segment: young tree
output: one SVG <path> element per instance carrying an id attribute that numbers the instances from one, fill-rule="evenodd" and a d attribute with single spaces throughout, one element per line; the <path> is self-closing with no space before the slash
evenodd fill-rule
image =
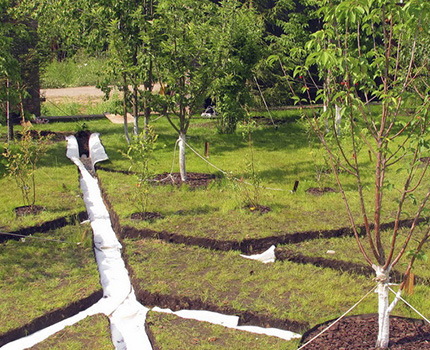
<path id="1" fill-rule="evenodd" d="M 179 156 L 180 172 L 182 181 L 186 181 L 185 150 L 186 136 L 192 116 L 195 112 L 202 108 L 203 102 L 206 97 L 218 66 L 213 53 L 216 38 L 214 34 L 216 30 L 215 19 L 216 5 L 207 0 L 196 1 L 192 0 L 160 0 L 156 12 L 156 19 L 154 23 L 159 29 L 162 34 L 160 52 L 155 63 L 157 72 L 163 85 L 164 94 L 160 97 L 160 111 L 168 120 L 179 136 Z"/>
<path id="2" fill-rule="evenodd" d="M 348 0 L 335 2 L 324 0 L 320 13 L 324 19 L 324 28 L 316 33 L 306 46 L 310 51 L 305 66 L 296 68 L 295 76 L 304 82 L 303 91 L 308 95 L 307 102 L 313 104 L 315 100 L 310 91 L 313 79 L 309 72 L 312 66 L 317 68 L 321 78 L 326 78 L 325 89 L 315 84 L 317 91 L 316 99 L 325 102 L 329 107 L 321 116 L 330 120 L 331 129 L 328 134 L 318 112 L 314 109 L 314 118 L 309 118 L 310 124 L 326 150 L 360 250 L 364 258 L 375 270 L 379 305 L 379 330 L 376 344 L 377 348 L 387 348 L 389 343 L 389 316 L 405 286 L 413 277 L 411 271 L 415 260 L 420 256 L 423 245 L 430 237 L 430 226 L 426 228 L 419 239 L 416 247 L 409 248 L 412 238 L 419 233 L 418 224 L 430 195 L 429 185 L 425 177 L 429 163 L 419 161 L 429 150 L 430 91 L 427 79 L 428 58 L 420 53 L 429 37 L 430 3 L 414 0 L 399 2 L 395 0 Z M 390 304 L 388 296 L 391 271 L 409 251 L 411 258 L 396 298 Z M 388 201 L 392 201 L 392 187 L 399 192 L 397 208 L 394 215 L 395 223 L 390 235 L 389 244 L 381 225 Z M 404 217 L 408 199 L 416 200 L 419 194 L 421 199 L 415 209 L 412 222 L 405 235 L 400 233 L 400 219 Z M 362 219 L 364 223 L 367 244 L 361 240 L 357 223 L 359 219 L 351 208 L 351 197 L 358 195 Z M 355 178 L 356 187 L 355 194 L 345 190 L 346 177 L 338 169 Z M 335 103 L 340 106 L 343 132 L 339 135 L 333 111 Z M 369 166 L 373 167 L 374 189 L 368 189 L 365 185 L 364 174 L 369 174 Z M 370 108 L 370 101 L 377 101 L 382 108 Z M 403 179 L 403 185 L 399 187 L 399 179 Z"/>

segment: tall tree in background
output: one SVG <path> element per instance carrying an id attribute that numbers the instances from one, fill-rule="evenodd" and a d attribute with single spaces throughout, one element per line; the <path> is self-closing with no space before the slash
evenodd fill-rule
<path id="1" fill-rule="evenodd" d="M 217 18 L 218 22 L 216 31 L 220 33 L 217 40 L 218 46 L 214 52 L 220 65 L 219 70 L 214 72 L 212 92 L 216 101 L 216 113 L 220 117 L 218 128 L 221 133 L 233 133 L 236 128 L 237 122 L 245 117 L 245 106 L 252 102 L 248 81 L 253 78 L 253 69 L 261 58 L 262 50 L 262 22 L 253 9 L 246 5 L 242 5 L 238 0 L 223 0 L 217 10 Z"/>
<path id="2" fill-rule="evenodd" d="M 203 102 L 207 96 L 211 82 L 216 75 L 216 70 L 219 65 L 213 53 L 216 37 L 215 32 L 217 27 L 215 21 L 216 5 L 207 0 L 196 1 L 190 0 L 160 0 L 158 5 L 154 22 L 162 34 L 160 49 L 160 53 L 156 61 L 156 70 L 162 84 L 163 95 L 160 100 L 160 112 L 165 115 L 171 125 L 178 132 L 180 174 L 182 181 L 186 181 L 185 150 L 186 137 L 192 115 L 202 108 Z"/>
<path id="3" fill-rule="evenodd" d="M 0 27 L 0 80 L 1 84 L 0 89 L 0 98 L 4 104 L 7 116 L 9 128 L 8 133 L 9 139 L 13 138 L 13 124 L 10 117 L 12 111 L 16 114 L 20 115 L 23 122 L 26 114 L 30 114 L 40 115 L 39 80 L 39 68 L 40 56 L 38 50 L 37 23 L 24 13 L 15 1 L 2 1 L 0 4 L 0 12 L 1 16 Z"/>
<path id="4" fill-rule="evenodd" d="M 96 2 L 99 6 L 98 17 L 108 18 L 108 49 L 109 61 L 105 84 L 102 89 L 110 93 L 112 81 L 123 92 L 124 120 L 124 128 L 127 141 L 131 142 L 128 133 L 127 118 L 128 106 L 131 105 L 134 119 L 133 133 L 136 137 L 139 133 L 139 116 L 142 105 L 145 117 L 145 129 L 148 125 L 151 112 L 152 91 L 154 83 L 153 76 L 154 47 L 157 41 L 153 25 L 153 21 L 155 1 L 134 1 L 100 0 Z M 142 92 L 138 89 L 142 84 L 144 88 Z M 131 85 L 131 91 L 128 90 Z"/>
<path id="5" fill-rule="evenodd" d="M 293 0 L 281 1 L 257 1 L 254 5 L 263 17 L 265 25 L 264 36 L 264 41 L 266 45 L 264 55 L 269 59 L 260 61 L 256 70 L 256 78 L 261 86 L 266 100 L 270 105 L 280 106 L 292 103 L 291 94 L 287 86 L 285 79 L 285 72 L 297 65 L 303 64 L 306 54 L 304 47 L 305 43 L 309 40 L 311 34 L 320 28 L 319 19 L 316 13 L 320 3 L 316 0 Z"/>
<path id="6" fill-rule="evenodd" d="M 308 89 L 314 81 L 309 71 L 312 67 L 317 68 L 322 77 L 327 77 L 326 89 L 316 85 L 318 99 L 330 106 L 322 115 L 330 120 L 331 132 L 327 134 L 325 124 L 314 109 L 314 118 L 309 118 L 309 122 L 327 151 L 359 248 L 365 261 L 375 269 L 379 307 L 379 329 L 376 347 L 386 349 L 389 343 L 389 316 L 405 288 L 413 283 L 412 268 L 415 260 L 423 256 L 422 248 L 430 237 L 430 227 L 427 223 L 423 230 L 417 227 L 430 195 L 427 178 L 428 161 L 422 163 L 421 158 L 428 155 L 430 140 L 430 88 L 428 84 L 429 59 L 423 52 L 429 37 L 430 2 L 411 0 L 400 3 L 396 0 L 383 1 L 375 0 L 348 0 L 336 2 L 325 0 L 321 13 L 324 19 L 324 28 L 314 34 L 307 46 L 310 51 L 304 67 L 296 67 L 295 76 L 304 82 L 303 91 L 308 94 L 308 101 L 311 105 L 315 102 Z M 387 193 L 395 187 L 399 194 L 394 218 L 395 224 L 391 232 L 384 232 L 381 224 L 388 199 Z M 389 286 L 391 271 L 402 260 L 408 264 L 403 281 L 393 301 L 389 303 Z M 404 232 L 400 232 L 400 220 L 406 216 L 407 199 L 413 200 L 416 205 L 407 209 L 414 212 L 411 226 Z M 344 133 L 339 134 L 332 108 L 334 104 L 339 104 L 343 122 Z M 345 175 L 340 174 L 339 169 L 355 178 L 356 190 L 348 193 L 345 189 Z M 372 190 L 363 183 L 363 174 L 371 171 L 374 175 L 374 184 Z M 350 201 L 358 196 L 362 215 L 358 216 L 350 209 Z M 357 222 L 364 221 L 366 240 L 361 240 Z M 382 107 L 377 110 L 371 109 L 369 103 L 373 100 L 379 101 Z M 415 240 L 416 246 L 409 247 Z"/>

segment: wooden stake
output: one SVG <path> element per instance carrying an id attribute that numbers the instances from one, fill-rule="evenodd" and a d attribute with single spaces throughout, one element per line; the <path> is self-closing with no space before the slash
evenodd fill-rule
<path id="1" fill-rule="evenodd" d="M 296 180 L 294 184 L 293 190 L 290 192 L 295 193 L 296 192 L 299 184 L 299 180 Z"/>

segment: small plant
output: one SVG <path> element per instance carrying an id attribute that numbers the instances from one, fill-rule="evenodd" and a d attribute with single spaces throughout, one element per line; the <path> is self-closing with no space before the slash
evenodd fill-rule
<path id="1" fill-rule="evenodd" d="M 244 197 L 244 206 L 249 207 L 252 212 L 260 207 L 261 193 L 260 189 L 261 179 L 256 170 L 255 163 L 253 145 L 252 138 L 252 134 L 256 127 L 255 122 L 249 119 L 239 126 L 242 133 L 243 138 L 248 140 L 249 153 L 246 156 L 246 162 L 244 178 L 246 178 L 248 183 L 245 183 L 243 179 L 240 181 L 242 193 Z"/>
<path id="2" fill-rule="evenodd" d="M 6 170 L 6 174 L 14 178 L 21 191 L 23 202 L 25 206 L 33 207 L 36 200 L 36 191 L 35 172 L 38 162 L 46 152 L 49 139 L 49 137 L 42 137 L 38 131 L 33 137 L 31 130 L 28 128 L 24 128 L 20 140 L 15 140 L 15 144 L 7 146 L 2 154 L 5 160 Z"/>
<path id="3" fill-rule="evenodd" d="M 149 196 L 152 184 L 149 181 L 152 176 L 149 165 L 156 143 L 158 136 L 154 132 L 153 127 L 149 126 L 147 130 L 132 138 L 127 151 L 124 155 L 130 160 L 131 164 L 129 169 L 134 171 L 137 177 L 136 188 L 133 194 L 133 202 L 138 211 L 141 213 L 146 213 L 149 205 Z"/>

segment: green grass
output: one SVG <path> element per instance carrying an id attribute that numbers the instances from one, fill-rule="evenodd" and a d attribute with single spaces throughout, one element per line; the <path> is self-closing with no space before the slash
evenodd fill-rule
<path id="1" fill-rule="evenodd" d="M 45 239 L 66 240 L 72 243 L 61 243 L 41 240 L 30 237 L 20 241 L 9 241 L 0 245 L 0 302 L 2 306 L 0 310 L 0 333 L 4 333 L 10 330 L 24 325 L 52 310 L 67 306 L 74 301 L 78 301 L 100 289 L 98 272 L 91 247 L 91 228 L 87 226 L 73 225 L 43 234 L 34 235 Z M 83 244 L 77 245 L 78 241 Z"/>
<path id="2" fill-rule="evenodd" d="M 80 100 L 76 98 L 63 98 L 60 100 L 48 100 L 43 103 L 41 107 L 41 116 L 66 116 L 87 115 L 91 115 L 109 113 L 122 113 L 122 108 L 120 99 L 116 92 L 109 100 L 103 100 L 98 97 L 88 98 L 85 104 L 80 103 Z"/>
<path id="3" fill-rule="evenodd" d="M 356 241 L 354 237 L 343 237 L 341 238 L 321 239 L 305 242 L 298 244 L 292 244 L 279 246 L 279 248 L 284 248 L 307 256 L 320 257 L 364 264 L 363 257 L 359 249 Z M 414 264 L 413 272 L 423 278 L 430 280 L 430 272 L 428 268 L 428 257 L 423 260 L 417 259 Z M 404 273 L 408 265 L 409 259 L 405 254 L 394 268 L 394 269 Z M 396 256 L 404 242 L 407 232 L 405 229 L 399 231 L 397 239 L 399 243 L 394 252 Z M 384 246 L 388 246 L 391 240 L 391 231 L 383 232 L 382 237 Z M 361 241 L 364 247 L 368 247 L 367 238 L 362 238 Z M 423 248 L 423 253 L 428 253 L 429 243 L 427 242 Z M 414 249 L 418 243 L 412 242 L 410 246 L 410 250 Z M 416 235 L 417 238 L 421 237 L 422 233 L 418 228 Z M 334 251 L 334 254 L 327 254 L 328 249 Z M 372 253 L 366 249 L 370 257 Z"/>
<path id="4" fill-rule="evenodd" d="M 174 188 L 170 186 L 155 186 L 150 196 L 150 210 L 162 213 L 165 218 L 151 223 L 139 223 L 128 219 L 136 209 L 129 198 L 136 186 L 135 176 L 99 171 L 99 175 L 109 197 L 123 224 L 178 233 L 191 236 L 240 241 L 249 238 L 259 238 L 309 230 L 325 230 L 349 226 L 340 193 L 313 196 L 305 192 L 310 187 L 337 187 L 332 174 L 327 171 L 323 153 L 308 135 L 303 123 L 298 120 L 300 111 L 287 111 L 276 116 L 290 121 L 276 128 L 260 125 L 253 135 L 256 168 L 263 186 L 282 190 L 261 190 L 261 204 L 272 207 L 270 212 L 261 216 L 243 209 L 243 190 L 237 184 L 222 177 L 206 189 Z M 165 294 L 169 293 L 205 300 L 220 306 L 228 305 L 239 310 L 253 311 L 270 316 L 308 322 L 312 325 L 340 315 L 360 298 L 374 283 L 371 279 L 316 267 L 283 262 L 267 265 L 239 258 L 238 252 L 221 253 L 200 248 L 169 244 L 152 240 L 142 241 L 127 240 L 127 253 L 137 276 L 145 281 L 141 288 Z M 29 241 L 9 242 L 0 246 L 2 259 L 0 301 L 4 310 L 0 322 L 5 330 L 24 324 L 54 308 L 66 304 L 100 288 L 92 251 L 86 247 L 73 247 Z M 41 215 L 16 218 L 13 209 L 23 204 L 13 179 L 6 177 L 0 178 L 0 187 L 4 189 L 0 203 L 0 230 L 11 231 L 82 211 L 84 207 L 80 192 L 76 167 L 65 155 L 66 145 L 65 141 L 52 143 L 36 170 L 37 196 L 36 204 L 47 207 Z M 202 154 L 205 142 L 210 142 L 210 162 L 239 178 L 247 179 L 246 166 L 250 151 L 247 143 L 238 132 L 232 135 L 217 135 L 215 120 L 197 118 L 190 127 L 188 143 Z M 110 160 L 101 165 L 120 170 L 128 170 L 130 164 L 121 154 L 127 149 L 122 125 L 111 124 L 108 120 L 86 121 L 89 130 L 99 132 Z M 168 172 L 178 172 L 177 157 L 172 157 L 177 136 L 166 120 L 162 118 L 153 122 L 158 139 L 151 170 L 154 174 Z M 318 240 L 287 248 L 313 256 L 324 256 L 328 249 L 336 251 L 335 258 L 357 262 L 362 261 L 352 238 L 334 240 Z M 187 171 L 221 175 L 219 171 L 187 150 Z M 406 298 L 419 310 L 428 310 L 428 286 L 416 286 L 414 295 Z M 382 214 L 382 222 L 392 221 L 398 194 L 397 190 L 385 189 L 386 205 Z M 353 213 L 359 214 L 359 205 L 353 178 L 345 173 L 341 173 Z M 45 235 L 63 239 L 81 241 L 83 227 L 73 226 Z M 38 129 L 72 133 L 79 128 L 79 123 L 54 123 L 34 126 Z M 181 327 L 169 336 L 162 330 L 157 336 L 161 344 L 181 344 Z M 370 204 L 373 198 L 372 170 L 363 171 L 364 188 Z M 400 188 L 405 173 L 396 170 L 407 163 L 398 162 L 390 174 L 395 188 Z M 376 299 L 373 294 L 354 313 L 376 312 Z M 416 317 L 411 311 L 399 304 L 394 313 Z M 425 277 L 428 264 L 419 261 L 416 273 Z M 371 162 L 367 153 L 358 154 L 359 163 L 370 166 Z M 404 204 L 409 217 L 417 207 L 411 200 Z M 290 193 L 296 180 L 300 181 L 298 192 Z M 0 134 L 4 140 L 6 128 L 1 126 Z M 429 180 L 425 177 L 422 188 L 428 188 Z M 196 335 L 206 347 L 206 338 Z M 217 334 L 218 330 L 211 329 L 209 334 Z"/>
<path id="5" fill-rule="evenodd" d="M 338 273 L 331 270 L 285 262 L 278 262 L 274 264 L 265 264 L 240 257 L 238 252 L 221 253 L 201 248 L 167 244 L 154 240 L 126 240 L 129 261 L 137 278 L 142 280 L 141 288 L 154 292 L 201 299 L 220 307 L 229 306 L 241 311 L 253 311 L 270 317 L 294 320 L 315 324 L 335 317 L 347 309 L 373 286 L 373 282 L 360 276 Z M 376 306 L 373 300 L 357 312 L 368 312 Z"/>
<path id="6" fill-rule="evenodd" d="M 30 348 L 33 350 L 43 350 L 47 349 L 54 350 L 85 350 L 89 349 L 106 350 L 114 349 L 111 338 L 108 318 L 103 315 L 96 315 L 87 318 L 72 326 L 69 326 L 41 342 Z"/>
<path id="7" fill-rule="evenodd" d="M 265 350 L 269 349 L 274 350 L 292 350 L 297 348 L 298 340 L 286 341 L 278 338 L 236 330 L 226 328 L 222 326 L 214 325 L 204 322 L 200 322 L 193 320 L 183 319 L 171 314 L 163 314 L 149 311 L 147 321 L 150 329 L 154 336 L 156 346 L 161 350 L 181 350 L 185 349 L 202 350 L 210 349 L 212 350 L 223 349 L 246 350 Z"/>
<path id="8" fill-rule="evenodd" d="M 91 86 L 96 85 L 101 81 L 100 77 L 103 71 L 106 60 L 104 57 L 92 57 L 82 52 L 61 62 L 54 59 L 45 69 L 41 77 L 41 87 L 45 89 L 48 88 L 58 88 L 84 86 Z"/>

